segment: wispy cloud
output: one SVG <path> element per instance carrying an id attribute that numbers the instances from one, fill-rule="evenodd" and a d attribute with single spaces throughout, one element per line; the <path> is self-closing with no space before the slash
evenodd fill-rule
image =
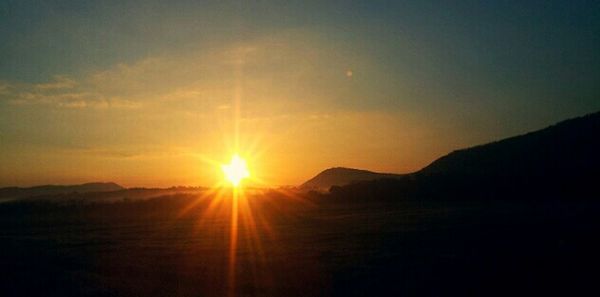
<path id="1" fill-rule="evenodd" d="M 7 103 L 17 106 L 41 105 L 67 109 L 143 109 L 151 113 L 163 114 L 167 112 L 190 112 L 208 114 L 221 113 L 241 103 L 243 113 L 266 115 L 305 111 L 314 112 L 323 108 L 340 109 L 335 100 L 341 92 L 348 96 L 356 96 L 346 89 L 348 85 L 344 70 L 348 68 L 344 60 L 345 50 L 326 46 L 319 37 L 301 32 L 292 32 L 207 49 L 201 47 L 185 52 L 150 56 L 131 63 L 121 63 L 82 75 L 75 78 L 63 75 L 55 76 L 47 82 L 32 84 L 22 83 L 16 87 L 0 86 L 0 92 Z"/>
<path id="2" fill-rule="evenodd" d="M 56 75 L 58 76 L 54 76 L 54 81 L 46 82 L 47 83 L 36 84 L 33 86 L 35 89 L 42 90 L 51 90 L 66 89 L 70 89 L 74 88 L 77 84 L 78 83 L 74 80 L 66 76 L 60 75 Z"/>
<path id="3" fill-rule="evenodd" d="M 141 107 L 140 103 L 135 101 L 123 99 L 117 97 L 107 98 L 98 93 L 86 92 L 82 91 L 78 92 L 57 92 L 50 93 L 37 90 L 28 89 L 24 89 L 14 95 L 9 97 L 8 103 L 16 106 L 39 105 L 51 106 L 60 108 L 75 109 L 83 109 L 87 108 L 96 109 L 109 109 L 113 108 L 120 109 L 136 109 Z"/>
<path id="4" fill-rule="evenodd" d="M 128 146 L 121 146 L 117 147 L 111 146 L 103 146 L 91 147 L 85 146 L 73 147 L 65 147 L 55 148 L 55 152 L 66 154 L 77 154 L 112 159 L 134 159 L 155 158 L 181 156 L 186 156 L 193 155 L 194 151 L 187 147 L 178 147 L 154 145 L 149 145 L 144 147 Z"/>
<path id="5" fill-rule="evenodd" d="M 4 95 L 9 93 L 9 89 L 10 85 L 9 84 L 4 82 L 0 82 L 0 95 Z"/>

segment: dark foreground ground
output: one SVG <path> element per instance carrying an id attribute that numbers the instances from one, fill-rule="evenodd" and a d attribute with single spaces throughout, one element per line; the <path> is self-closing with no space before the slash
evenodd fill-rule
<path id="1" fill-rule="evenodd" d="M 598 296 L 600 289 L 597 284 L 600 273 L 600 245 L 597 239 L 600 233 L 600 203 L 584 202 L 510 202 L 466 203 L 415 202 L 385 203 L 332 203 L 271 194 L 249 197 L 239 203 L 238 238 L 234 255 L 235 265 L 231 266 L 231 200 L 210 203 L 213 199 L 182 195 L 140 202 L 126 202 L 89 205 L 73 204 L 8 203 L 0 204 L 0 296 L 363 296 L 469 296 L 542 295 Z"/>

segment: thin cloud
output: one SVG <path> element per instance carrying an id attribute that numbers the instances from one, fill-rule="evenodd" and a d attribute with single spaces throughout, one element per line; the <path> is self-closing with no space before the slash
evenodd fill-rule
<path id="1" fill-rule="evenodd" d="M 9 84 L 0 82 L 0 95 L 4 95 L 9 93 L 9 88 L 10 88 Z"/>
<path id="2" fill-rule="evenodd" d="M 116 159 L 131 159 L 154 158 L 160 158 L 168 156 L 170 157 L 177 156 L 192 155 L 193 151 L 188 148 L 176 148 L 161 146 L 130 147 L 126 148 L 104 147 L 101 146 L 97 147 L 91 147 L 83 146 L 81 147 L 75 147 L 59 149 L 58 152 L 69 154 L 91 155 L 103 158 Z"/>
<path id="3" fill-rule="evenodd" d="M 124 99 L 117 97 L 106 97 L 99 93 L 84 91 L 69 90 L 68 92 L 61 92 L 54 88 L 44 88 L 40 89 L 38 85 L 30 85 L 23 87 L 12 95 L 7 92 L 8 96 L 8 104 L 15 106 L 27 106 L 40 105 L 51 106 L 59 108 L 74 109 L 137 109 L 141 107 L 142 103 L 132 100 Z"/>
<path id="4" fill-rule="evenodd" d="M 67 89 L 71 89 L 77 86 L 77 82 L 74 80 L 66 76 L 60 75 L 56 75 L 58 76 L 54 76 L 54 81 L 40 84 L 36 84 L 35 83 L 34 88 L 38 90 L 50 90 Z"/>

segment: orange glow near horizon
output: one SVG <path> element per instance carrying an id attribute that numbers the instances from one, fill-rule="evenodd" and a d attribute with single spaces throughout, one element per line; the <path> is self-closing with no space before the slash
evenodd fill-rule
<path id="1" fill-rule="evenodd" d="M 362 111 L 351 108 L 339 108 L 331 99 L 353 97 L 350 102 L 360 102 L 368 90 L 361 86 L 367 76 L 362 74 L 359 66 L 348 67 L 345 59 L 330 61 L 331 57 L 343 56 L 344 49 L 330 48 L 318 36 L 293 34 L 249 41 L 245 44 L 227 44 L 210 50 L 142 59 L 98 69 L 80 78 L 51 77 L 38 84 L 0 82 L 0 103 L 16 101 L 3 107 L 7 121 L 14 116 L 18 125 L 6 125 L 10 135 L 19 135 L 22 128 L 26 133 L 21 137 L 3 138 L 0 177 L 0 186 L 33 186 L 43 184 L 74 184 L 102 181 L 110 181 L 128 187 L 210 186 L 223 181 L 221 163 L 229 162 L 232 153 L 240 153 L 251 167 L 251 179 L 242 181 L 245 187 L 260 178 L 266 186 L 299 185 L 324 169 L 337 166 L 352 167 L 384 172 L 410 172 L 419 169 L 458 144 L 448 143 L 456 137 L 435 134 L 428 122 L 408 111 L 401 110 L 396 113 L 372 108 Z M 311 78 L 325 75 L 332 85 L 322 85 Z M 19 144 L 20 139 L 39 139 L 40 144 Z M 322 67 L 314 67 L 322 56 L 327 58 Z M 26 94 L 35 94 L 35 98 L 19 98 Z M 96 98 L 119 98 L 119 100 L 101 100 Z M 282 60 L 287 62 L 287 67 L 279 67 Z M 44 112 L 52 106 L 53 114 Z M 307 46 L 315 50 L 302 51 Z M 424 138 L 428 141 L 414 141 Z"/>

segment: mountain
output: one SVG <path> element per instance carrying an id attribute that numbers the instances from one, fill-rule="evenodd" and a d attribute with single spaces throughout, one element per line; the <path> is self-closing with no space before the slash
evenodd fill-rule
<path id="1" fill-rule="evenodd" d="M 564 121 L 540 130 L 494 142 L 470 148 L 455 151 L 438 159 L 414 174 L 423 196 L 470 197 L 483 197 L 527 200 L 549 198 L 592 198 L 600 194 L 600 190 L 596 185 L 600 172 L 600 111 L 585 116 Z"/>
<path id="2" fill-rule="evenodd" d="M 0 188 L 0 200 L 8 200 L 39 196 L 45 196 L 62 194 L 77 193 L 104 192 L 123 190 L 124 188 L 116 183 L 110 182 L 103 183 L 99 182 L 88 183 L 77 185 L 46 185 L 23 188 L 21 187 L 12 187 Z"/>
<path id="3" fill-rule="evenodd" d="M 331 195 L 345 201 L 349 198 L 357 200 L 396 200 L 404 198 L 465 199 L 480 199 L 529 200 L 552 199 L 569 200 L 592 199 L 600 197 L 600 188 L 597 184 L 600 173 L 600 111 L 585 116 L 564 121 L 540 130 L 490 143 L 451 152 L 418 171 L 393 180 L 377 180 L 365 181 L 332 188 Z"/>
<path id="4" fill-rule="evenodd" d="M 448 175 L 523 175 L 546 175 L 593 171 L 597 170 L 600 163 L 600 112 L 564 121 L 541 130 L 470 148 L 455 151 L 436 160 L 418 172 L 425 175 L 443 174 Z"/>
<path id="5" fill-rule="evenodd" d="M 341 186 L 356 182 L 387 178 L 400 178 L 405 175 L 398 174 L 380 173 L 350 168 L 338 167 L 330 168 L 323 171 L 301 185 L 299 189 L 308 190 L 326 190 L 333 186 Z"/>

